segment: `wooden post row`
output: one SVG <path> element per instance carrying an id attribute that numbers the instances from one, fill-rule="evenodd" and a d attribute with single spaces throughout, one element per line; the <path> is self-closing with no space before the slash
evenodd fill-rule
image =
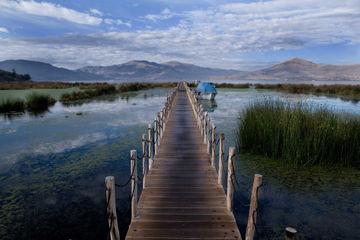
<path id="1" fill-rule="evenodd" d="M 253 184 L 251 195 L 250 205 L 248 219 L 246 233 L 245 240 L 253 240 L 255 232 L 256 220 L 257 216 L 258 198 L 258 188 L 261 186 L 262 182 L 262 175 L 258 174 L 255 174 Z"/>
<path id="2" fill-rule="evenodd" d="M 105 178 L 106 194 L 107 213 L 108 215 L 109 232 L 110 238 L 112 240 L 120 240 L 120 236 L 118 226 L 117 216 L 116 209 L 116 201 L 115 182 L 115 178 L 112 176 L 108 176 Z"/>

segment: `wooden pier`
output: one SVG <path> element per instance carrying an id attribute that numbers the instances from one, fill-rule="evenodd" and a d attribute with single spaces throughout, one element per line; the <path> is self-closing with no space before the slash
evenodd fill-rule
<path id="1" fill-rule="evenodd" d="M 126 236 L 127 240 L 144 239 L 242 239 L 233 214 L 234 171 L 233 166 L 233 159 L 235 155 L 235 148 L 230 148 L 225 155 L 223 143 L 224 137 L 222 133 L 217 134 L 216 128 L 190 88 L 185 83 L 181 83 L 168 97 L 164 107 L 156 116 L 154 124 L 149 124 L 148 133 L 142 136 L 142 154 L 140 158 L 135 150 L 131 150 L 131 177 L 128 182 L 131 183 L 131 222 Z M 110 176 L 105 179 L 106 187 L 107 207 L 109 226 L 109 239 L 114 240 L 120 240 L 116 210 L 115 189 L 115 179 Z M 255 232 L 257 199 L 258 189 L 261 185 L 262 175 L 255 175 L 245 239 L 252 240 Z M 138 183 L 140 179 L 143 184 L 142 195 L 138 197 Z M 137 166 L 138 159 L 142 161 L 142 167 Z M 218 173 L 215 166 L 218 161 Z M 222 185 L 226 185 L 226 193 Z M 224 159 L 227 154 L 226 166 Z M 142 173 L 138 174 L 140 168 Z"/>
<path id="2" fill-rule="evenodd" d="M 211 165 L 210 156 L 207 151 L 207 146 L 204 142 L 199 130 L 185 87 L 181 86 L 175 97 L 170 116 L 167 121 L 165 130 L 160 142 L 159 152 L 155 157 L 155 162 L 146 179 L 147 185 L 143 191 L 139 201 L 136 216 L 132 221 L 125 239 L 242 239 L 233 215 L 226 207 L 226 196 L 222 186 L 218 184 L 216 171 Z"/>

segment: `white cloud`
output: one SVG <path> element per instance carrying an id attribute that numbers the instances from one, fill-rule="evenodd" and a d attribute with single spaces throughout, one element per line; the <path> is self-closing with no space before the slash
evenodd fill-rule
<path id="1" fill-rule="evenodd" d="M 156 61 L 166 61 L 172 59 L 210 66 L 238 68 L 243 66 L 244 55 L 249 53 L 297 49 L 330 44 L 339 44 L 360 45 L 360 0 L 339 1 L 335 0 L 324 1 L 320 0 L 274 0 L 265 2 L 243 3 L 237 3 L 214 6 L 204 10 L 197 10 L 179 13 L 173 13 L 166 8 L 156 17 L 147 17 L 147 19 L 157 21 L 173 15 L 181 16 L 179 22 L 174 26 L 165 29 L 147 28 L 134 31 L 116 31 L 80 36 L 67 36 L 55 39 L 36 39 L 24 41 L 2 40 L 0 45 L 5 47 L 0 58 L 23 58 L 27 57 L 40 60 L 47 57 L 49 62 L 68 67 L 76 67 L 84 65 L 107 65 L 126 61 L 130 59 L 146 59 Z M 104 24 L 115 25 L 125 23 L 110 19 L 104 19 Z"/>
<path id="2" fill-rule="evenodd" d="M 159 20 L 164 20 L 172 18 L 176 16 L 179 16 L 180 14 L 175 13 L 170 10 L 171 9 L 166 8 L 159 14 L 149 14 L 144 17 L 144 18 L 155 22 Z"/>
<path id="3" fill-rule="evenodd" d="M 13 11 L 39 16 L 50 17 L 75 23 L 79 24 L 92 25 L 98 25 L 102 23 L 102 19 L 94 16 L 61 6 L 62 5 L 45 2 L 39 2 L 32 0 L 27 1 L 23 0 L 0 0 L 0 7 L 3 10 Z"/>
<path id="4" fill-rule="evenodd" d="M 130 22 L 121 20 L 119 19 L 113 19 L 105 18 L 104 21 L 104 23 L 111 25 L 124 25 L 128 27 L 130 27 L 133 25 Z"/>
<path id="5" fill-rule="evenodd" d="M 103 13 L 97 9 L 90 9 L 90 13 L 97 16 L 103 16 Z"/>
<path id="6" fill-rule="evenodd" d="M 85 25 L 97 26 L 101 24 L 116 25 L 123 25 L 131 27 L 131 23 L 123 21 L 119 19 L 114 19 L 102 18 L 103 13 L 97 9 L 93 8 L 89 10 L 89 13 L 81 12 L 56 4 L 47 2 L 40 2 L 32 0 L 0 0 L 0 12 L 5 11 L 9 12 L 13 14 L 21 14 L 25 13 L 26 14 L 44 17 L 48 17 L 66 21 L 78 24 Z"/>
<path id="7" fill-rule="evenodd" d="M 8 29 L 4 27 L 0 27 L 0 33 L 9 33 Z"/>

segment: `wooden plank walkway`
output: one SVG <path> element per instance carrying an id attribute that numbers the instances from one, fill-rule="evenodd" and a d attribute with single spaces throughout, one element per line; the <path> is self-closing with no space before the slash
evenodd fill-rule
<path id="1" fill-rule="evenodd" d="M 137 216 L 132 221 L 127 234 L 126 239 L 130 240 L 135 239 L 242 239 L 233 214 L 226 207 L 226 198 L 223 188 L 217 182 L 217 175 L 215 170 L 210 164 L 210 158 L 198 127 L 185 89 L 181 86 L 176 95 L 174 104 L 167 123 L 166 127 L 154 165 L 147 176 L 147 186 L 142 193 L 138 205 Z"/>

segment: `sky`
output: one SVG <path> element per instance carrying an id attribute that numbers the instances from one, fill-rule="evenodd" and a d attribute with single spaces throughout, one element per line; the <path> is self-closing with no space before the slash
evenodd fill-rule
<path id="1" fill-rule="evenodd" d="M 77 0 L 0 0 L 0 60 L 13 59 L 25 59 L 48 62 L 56 66 L 74 69 L 90 65 L 108 65 L 119 64 L 133 60 L 145 60 L 158 62 L 177 61 L 195 64 L 202 66 L 230 69 L 249 70 L 259 69 L 290 58 L 299 57 L 323 64 L 353 64 L 360 63 L 360 0 L 278 0 L 256 1 L 246 0 L 240 1 L 226 0 Z"/>

